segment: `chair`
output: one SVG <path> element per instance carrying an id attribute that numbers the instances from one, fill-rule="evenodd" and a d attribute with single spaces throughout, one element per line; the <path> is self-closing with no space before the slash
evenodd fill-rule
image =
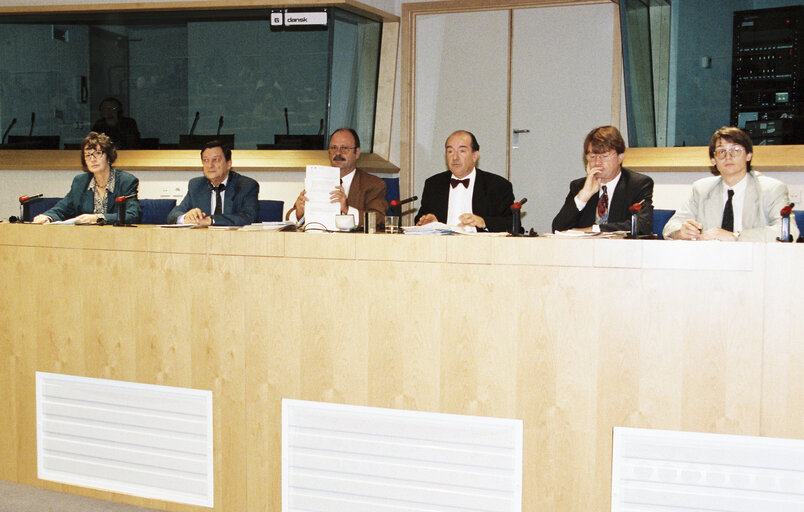
<path id="1" fill-rule="evenodd" d="M 167 224 L 167 216 L 176 204 L 176 199 L 140 199 L 139 201 L 142 211 L 141 224 Z"/>
<path id="2" fill-rule="evenodd" d="M 663 239 L 662 232 L 665 225 L 675 212 L 675 210 L 661 209 L 653 209 L 653 233 L 657 235 L 658 239 Z"/>
<path id="3" fill-rule="evenodd" d="M 803 228 L 804 230 L 804 210 L 795 210 L 793 211 L 795 218 L 796 225 L 801 233 Z"/>
<path id="4" fill-rule="evenodd" d="M 284 206 L 284 201 L 276 200 L 259 200 L 259 211 L 258 222 L 273 222 L 282 221 L 282 214 Z"/>
<path id="5" fill-rule="evenodd" d="M 400 200 L 399 178 L 382 178 L 386 185 L 386 199 L 389 204 L 389 208 L 387 212 L 388 215 L 393 215 L 392 209 L 390 208 L 390 204 L 392 200 Z"/>
<path id="6" fill-rule="evenodd" d="M 44 197 L 40 199 L 29 203 L 29 212 L 30 218 L 22 220 L 28 221 L 32 220 L 37 215 L 43 213 L 54 206 L 57 202 L 62 199 L 59 197 Z"/>

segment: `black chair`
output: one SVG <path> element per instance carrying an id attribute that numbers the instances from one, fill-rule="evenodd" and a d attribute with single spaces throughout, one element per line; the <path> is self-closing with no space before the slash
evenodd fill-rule
<path id="1" fill-rule="evenodd" d="M 176 204 L 176 199 L 140 199 L 139 201 L 142 211 L 141 224 L 154 224 L 159 225 L 167 223 L 167 216 Z"/>
<path id="2" fill-rule="evenodd" d="M 282 221 L 282 216 L 284 204 L 284 201 L 274 200 L 259 200 L 259 209 L 258 222 L 271 222 Z"/>

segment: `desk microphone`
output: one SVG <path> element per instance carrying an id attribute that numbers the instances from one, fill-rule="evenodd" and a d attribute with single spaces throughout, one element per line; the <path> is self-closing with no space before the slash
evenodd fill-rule
<path id="1" fill-rule="evenodd" d="M 196 111 L 193 123 L 189 132 L 189 135 L 193 135 L 200 117 L 200 112 Z"/>
<path id="2" fill-rule="evenodd" d="M 399 219 L 398 221 L 399 225 L 398 227 L 401 227 L 402 205 L 415 201 L 419 198 L 414 195 L 414 196 L 407 198 L 403 200 L 393 200 L 389 203 L 392 211 Z"/>
<path id="3" fill-rule="evenodd" d="M 792 236 L 790 232 L 790 216 L 793 210 L 795 204 L 791 202 L 791 203 L 785 206 L 781 209 L 780 214 L 782 218 L 781 232 L 781 236 L 779 240 L 782 242 L 793 242 Z"/>
<path id="4" fill-rule="evenodd" d="M 512 210 L 512 227 L 511 234 L 514 236 L 518 236 L 522 234 L 521 221 L 521 210 L 522 206 L 527 202 L 527 198 L 524 198 L 519 201 L 515 201 L 510 207 L 511 212 Z"/>
<path id="5" fill-rule="evenodd" d="M 0 139 L 0 144 L 4 144 L 6 140 L 6 138 L 8 134 L 14 125 L 16 124 L 17 120 L 16 118 L 13 118 L 10 123 L 6 130 L 4 132 L 1 141 Z"/>
<path id="6" fill-rule="evenodd" d="M 115 199 L 116 205 L 117 203 L 118 216 L 117 220 L 114 225 L 117 226 L 127 226 L 126 217 L 126 204 L 127 200 L 134 198 L 139 194 L 136 192 L 127 196 L 119 196 Z"/>
<path id="7" fill-rule="evenodd" d="M 32 196 L 24 195 L 19 197 L 20 209 L 20 215 L 19 219 L 13 220 L 9 217 L 9 222 L 29 222 L 33 219 L 30 219 L 30 203 L 34 202 L 39 199 L 44 195 L 42 193 Z"/>

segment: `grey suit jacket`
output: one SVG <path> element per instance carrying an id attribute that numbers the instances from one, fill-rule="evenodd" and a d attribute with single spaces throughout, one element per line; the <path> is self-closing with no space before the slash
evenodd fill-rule
<path id="1" fill-rule="evenodd" d="M 746 177 L 747 183 L 743 208 L 741 240 L 752 241 L 775 241 L 781 234 L 781 209 L 789 203 L 788 187 L 779 180 L 767 177 L 756 171 L 749 171 Z M 665 238 L 679 229 L 685 220 L 693 219 L 703 224 L 703 231 L 721 226 L 724 204 L 723 200 L 725 184 L 720 176 L 714 176 L 697 180 L 693 185 L 692 194 L 683 207 L 678 210 L 669 220 L 662 231 Z M 794 241 L 798 236 L 798 229 L 793 215 L 791 215 L 790 228 Z"/>

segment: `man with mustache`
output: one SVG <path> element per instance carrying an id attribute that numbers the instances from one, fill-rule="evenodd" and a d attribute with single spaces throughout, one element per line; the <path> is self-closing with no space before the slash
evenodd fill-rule
<path id="1" fill-rule="evenodd" d="M 340 213 L 353 215 L 361 226 L 364 212 L 371 211 L 376 212 L 376 224 L 383 224 L 388 205 L 386 198 L 386 184 L 382 179 L 356 168 L 356 163 L 360 155 L 360 141 L 357 132 L 350 128 L 340 128 L 331 135 L 328 148 L 331 166 L 340 169 L 341 184 L 333 189 L 330 195 L 331 203 L 340 203 Z M 304 189 L 297 198 L 294 208 L 297 219 L 303 220 L 307 198 Z"/>

